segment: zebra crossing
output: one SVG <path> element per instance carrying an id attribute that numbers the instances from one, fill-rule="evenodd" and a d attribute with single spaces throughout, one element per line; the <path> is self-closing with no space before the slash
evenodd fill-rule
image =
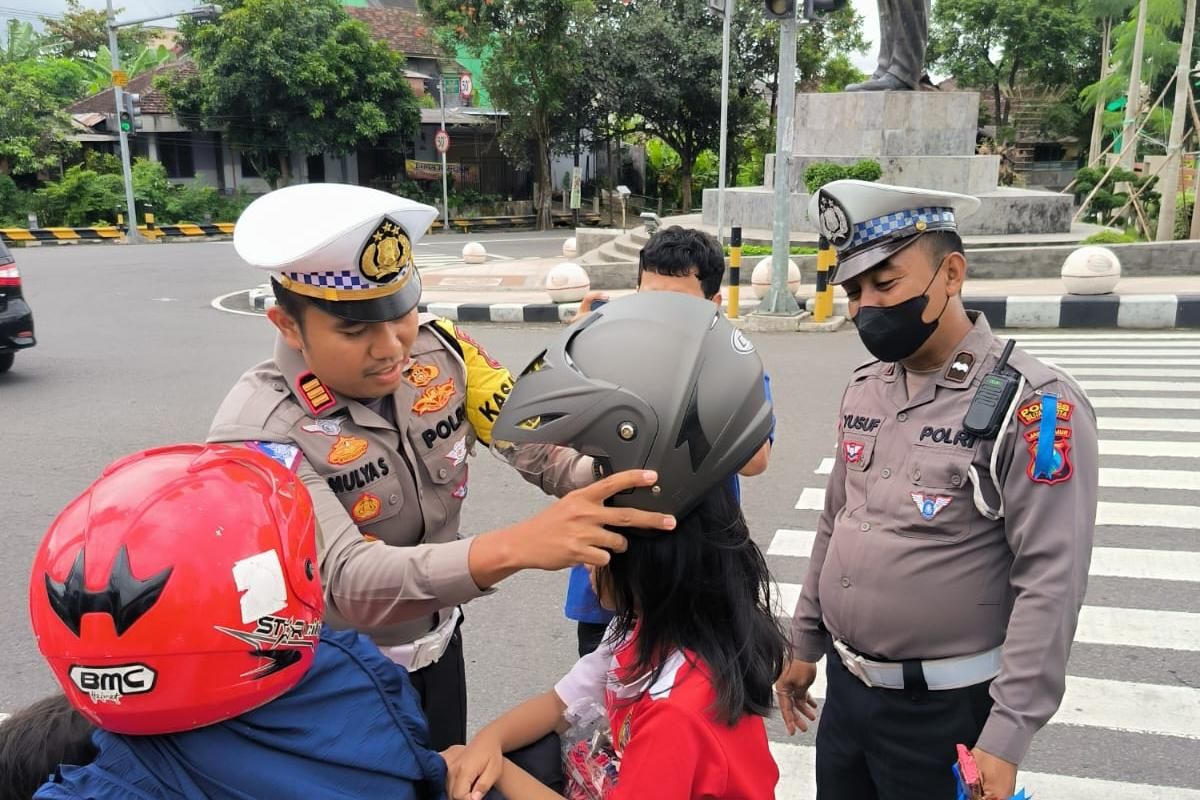
<path id="1" fill-rule="evenodd" d="M 1096 534 L 1087 595 L 1080 617 L 1063 702 L 1053 721 L 1037 736 L 1017 783 L 1044 800 L 1093 800 L 1119 797 L 1125 800 L 1200 800 L 1200 777 L 1194 769 L 1200 757 L 1200 512 L 1200 333 L 1090 333 L 1062 332 L 1016 335 L 1019 346 L 1072 374 L 1089 395 L 1099 420 L 1100 484 Z M 813 463 L 782 529 L 776 530 L 765 553 L 777 583 L 777 614 L 790 618 L 798 600 L 833 458 L 822 458 Z M 778 798 L 804 800 L 815 796 L 813 734 L 771 741 L 781 772 Z M 821 698 L 825 689 L 822 674 L 812 691 Z"/>
<path id="2" fill-rule="evenodd" d="M 418 245 L 413 259 L 420 271 L 424 272 L 468 266 L 462 259 L 461 254 L 437 252 L 422 246 Z M 505 261 L 514 260 L 511 256 L 489 253 L 487 257 L 488 262 Z"/>

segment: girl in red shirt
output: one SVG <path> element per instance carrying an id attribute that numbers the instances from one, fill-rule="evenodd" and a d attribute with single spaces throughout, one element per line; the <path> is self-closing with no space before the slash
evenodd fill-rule
<path id="1" fill-rule="evenodd" d="M 447 751 L 450 795 L 457 800 L 480 800 L 494 786 L 509 799 L 537 800 L 561 797 L 506 760 L 503 755 L 565 728 L 564 713 L 584 703 L 603 705 L 620 768 L 615 785 L 604 800 L 772 799 L 779 774 L 769 750 L 763 717 L 772 710 L 772 684 L 783 665 L 788 643 L 771 610 L 772 585 L 764 557 L 753 541 L 728 480 L 766 440 L 772 410 L 762 391 L 761 365 L 750 344 L 731 330 L 709 302 L 707 314 L 663 293 L 652 309 L 632 310 L 641 326 L 638 350 L 646 366 L 644 374 L 625 363 L 609 367 L 603 353 L 629 353 L 631 344 L 619 341 L 630 322 L 614 314 L 624 325 L 574 330 L 598 314 L 618 312 L 647 294 L 616 301 L 571 327 L 564 336 L 575 348 L 559 361 L 551 349 L 518 381 L 497 424 L 499 438 L 522 435 L 516 424 L 540 416 L 554 420 L 569 416 L 567 407 L 541 404 L 525 383 L 533 377 L 546 398 L 567 396 L 553 381 L 571 381 L 573 394 L 584 394 L 589 380 L 624 393 L 624 405 L 636 408 L 631 393 L 654 411 L 635 422 L 657 444 L 634 463 L 611 463 L 613 470 L 638 466 L 657 471 L 661 490 L 628 500 L 633 507 L 676 514 L 677 528 L 669 533 L 613 528 L 627 537 L 628 548 L 591 573 L 599 597 L 616 615 L 600 648 L 582 659 L 553 689 L 521 704 L 481 730 L 466 747 Z M 574 435 L 556 442 L 601 457 L 621 450 L 605 438 L 614 426 L 577 420 Z M 665 342 L 662 361 L 646 350 L 655 338 L 647 320 L 658 320 L 680 339 Z M 605 399 L 588 395 L 581 408 L 613 408 Z M 694 331 L 679 317 L 700 312 Z M 652 393 L 664 384 L 675 388 L 665 397 Z M 703 398 L 704 414 L 697 414 L 697 397 Z"/>

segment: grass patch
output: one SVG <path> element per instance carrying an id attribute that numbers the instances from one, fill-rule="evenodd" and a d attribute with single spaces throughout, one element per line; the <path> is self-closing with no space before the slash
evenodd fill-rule
<path id="1" fill-rule="evenodd" d="M 766 256 L 772 254 L 772 246 L 748 244 L 742 246 L 742 255 L 747 257 L 750 256 Z M 792 246 L 789 251 L 791 255 L 816 255 L 818 251 L 817 248 L 805 246 Z M 730 253 L 730 247 L 725 244 L 724 251 L 727 257 Z"/>

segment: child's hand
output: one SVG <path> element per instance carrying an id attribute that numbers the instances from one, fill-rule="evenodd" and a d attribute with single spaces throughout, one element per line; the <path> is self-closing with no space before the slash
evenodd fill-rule
<path id="1" fill-rule="evenodd" d="M 448 766 L 447 791 L 453 800 L 481 800 L 497 781 L 502 770 L 504 760 L 500 743 L 484 731 L 477 735 L 466 747 L 455 745 L 442 753 Z"/>

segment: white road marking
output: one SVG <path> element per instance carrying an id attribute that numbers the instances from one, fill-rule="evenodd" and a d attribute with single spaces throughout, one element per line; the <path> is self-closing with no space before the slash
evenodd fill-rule
<path id="1" fill-rule="evenodd" d="M 815 474 L 824 475 L 829 475 L 832 471 L 834 460 L 833 458 L 823 458 L 818 467 L 814 471 Z"/>
<path id="2" fill-rule="evenodd" d="M 1093 395 L 1088 398 L 1095 409 L 1174 410 L 1200 411 L 1200 398 L 1174 397 L 1122 396 L 1097 396 Z"/>
<path id="3" fill-rule="evenodd" d="M 1100 455 L 1115 456 L 1127 456 L 1161 458 L 1200 458 L 1200 442 L 1121 440 L 1102 439 L 1098 442 Z"/>
<path id="4" fill-rule="evenodd" d="M 1200 470 L 1134 469 L 1100 467 L 1099 472 L 1099 482 L 1101 487 L 1120 488 L 1168 489 L 1192 491 L 1200 491 Z"/>
<path id="5" fill-rule="evenodd" d="M 1096 422 L 1101 430 L 1131 431 L 1155 431 L 1177 433 L 1195 433 L 1200 432 L 1200 419 L 1183 418 L 1185 419 L 1163 417 L 1159 418 L 1115 417 L 1099 417 Z"/>
<path id="6" fill-rule="evenodd" d="M 810 555 L 815 535 L 815 531 L 805 530 L 779 529 L 775 534 L 767 550 L 767 555 L 777 556 L 798 557 L 806 558 Z"/>
<path id="7" fill-rule="evenodd" d="M 1089 573 L 1094 576 L 1189 582 L 1200 582 L 1200 552 L 1097 547 L 1093 549 Z"/>

